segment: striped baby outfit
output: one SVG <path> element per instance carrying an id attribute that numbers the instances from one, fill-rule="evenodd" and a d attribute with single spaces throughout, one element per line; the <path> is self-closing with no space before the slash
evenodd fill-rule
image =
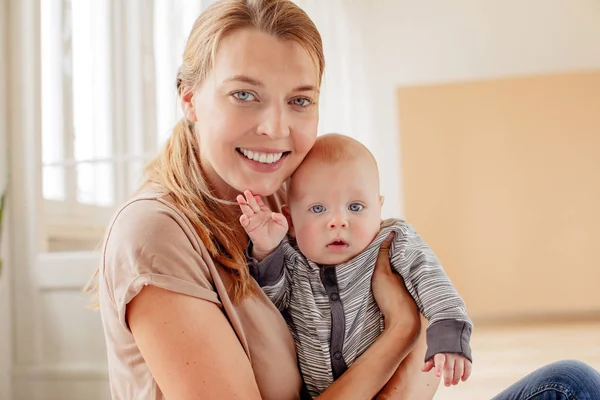
<path id="1" fill-rule="evenodd" d="M 296 343 L 299 366 L 307 389 L 311 396 L 316 397 L 325 390 L 375 341 L 384 328 L 383 317 L 376 303 L 371 290 L 371 278 L 380 245 L 392 230 L 396 233 L 390 249 L 390 261 L 393 270 L 400 274 L 420 311 L 428 319 L 427 340 L 428 347 L 426 360 L 438 353 L 459 353 L 471 360 L 470 339 L 472 323 L 467 314 L 464 302 L 455 289 L 433 252 L 417 233 L 411 225 L 399 219 L 389 219 L 383 222 L 379 234 L 363 252 L 347 262 L 336 266 L 320 266 L 305 258 L 300 252 L 293 238 L 285 239 L 276 250 L 260 262 L 250 257 L 252 243 L 248 249 L 251 272 L 265 293 L 284 315 Z"/>

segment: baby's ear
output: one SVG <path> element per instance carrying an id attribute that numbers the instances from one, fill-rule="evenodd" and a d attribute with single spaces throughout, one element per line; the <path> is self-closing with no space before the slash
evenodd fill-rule
<path id="1" fill-rule="evenodd" d="M 285 217 L 287 220 L 289 228 L 289 235 L 295 238 L 295 236 L 294 227 L 292 222 L 291 213 L 288 205 L 283 205 L 282 208 L 282 213 Z"/>
<path id="2" fill-rule="evenodd" d="M 380 202 L 380 206 L 383 206 L 385 197 L 384 196 L 380 196 L 379 198 Z"/>

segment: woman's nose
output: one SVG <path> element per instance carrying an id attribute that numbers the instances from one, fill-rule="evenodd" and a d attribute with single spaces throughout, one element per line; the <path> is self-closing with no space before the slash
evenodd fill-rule
<path id="1" fill-rule="evenodd" d="M 290 131 L 285 112 L 285 108 L 276 106 L 266 108 L 262 120 L 258 128 L 258 133 L 262 135 L 266 135 L 273 139 L 285 137 L 289 136 Z"/>

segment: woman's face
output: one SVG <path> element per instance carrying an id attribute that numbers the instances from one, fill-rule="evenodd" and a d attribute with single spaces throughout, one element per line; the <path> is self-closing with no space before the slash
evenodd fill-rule
<path id="1" fill-rule="evenodd" d="M 284 41 L 254 29 L 245 29 L 231 33 L 222 39 L 216 52 L 213 69 L 199 88 L 184 98 L 184 109 L 187 118 L 195 122 L 195 127 L 200 143 L 202 166 L 210 182 L 222 198 L 233 198 L 239 192 L 248 189 L 257 195 L 272 195 L 298 166 L 314 143 L 317 134 L 319 83 L 318 69 L 309 54 L 296 42 Z"/>

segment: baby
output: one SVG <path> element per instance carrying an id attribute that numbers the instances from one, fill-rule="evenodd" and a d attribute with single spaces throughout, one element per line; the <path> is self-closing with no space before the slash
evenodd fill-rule
<path id="1" fill-rule="evenodd" d="M 423 372 L 434 368 L 440 377 L 444 364 L 451 367 L 445 370 L 445 383 L 468 379 L 471 369 L 470 339 L 472 324 L 463 302 L 432 251 L 409 224 L 397 219 L 380 220 L 383 199 L 380 195 L 378 167 L 373 155 L 360 143 L 344 135 L 331 134 L 320 137 L 288 182 L 288 204 L 282 208 L 283 214 L 273 213 L 260 198 L 248 191 L 236 198 L 242 211 L 240 222 L 250 237 L 248 252 L 251 272 L 266 294 L 285 316 L 296 343 L 300 369 L 310 396 L 317 397 L 336 379 L 373 343 L 383 330 L 383 317 L 376 304 L 370 286 L 373 270 L 379 247 L 390 232 L 396 232 L 390 248 L 391 268 L 400 275 L 422 314 L 428 319 L 427 340 L 428 347 Z"/>

